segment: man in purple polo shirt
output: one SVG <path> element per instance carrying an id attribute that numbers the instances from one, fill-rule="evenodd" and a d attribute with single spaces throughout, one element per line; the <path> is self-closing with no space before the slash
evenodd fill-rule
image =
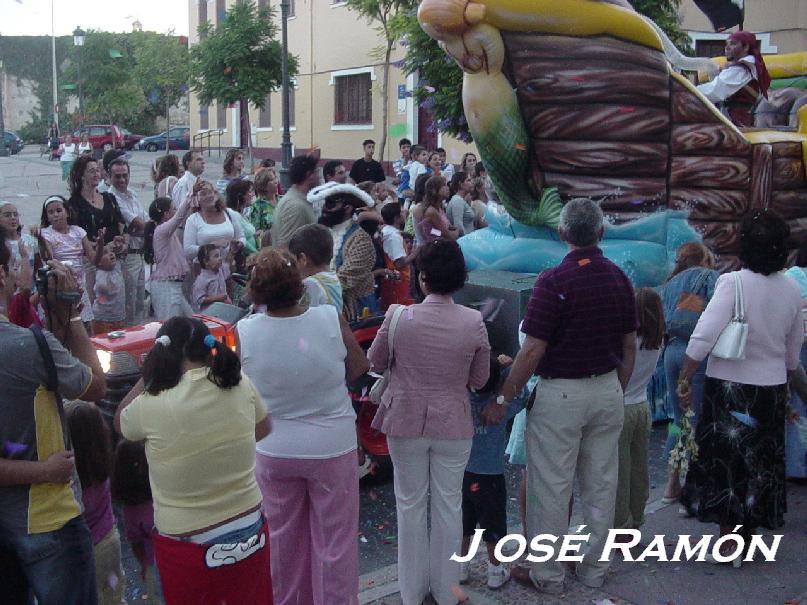
<path id="1" fill-rule="evenodd" d="M 534 405 L 529 414 L 526 435 L 528 466 L 527 524 L 532 535 L 549 534 L 560 537 L 554 547 L 557 556 L 563 536 L 568 533 L 568 508 L 576 471 L 581 483 L 581 502 L 589 540 L 580 551 L 586 555 L 577 566 L 577 578 L 587 586 L 600 587 L 610 563 L 598 561 L 613 521 L 618 468 L 618 442 L 624 414 L 623 391 L 633 371 L 637 320 L 633 287 L 624 273 L 603 255 L 597 244 L 603 236 L 603 213 L 597 204 L 587 199 L 574 199 L 562 209 L 558 234 L 571 250 L 558 266 L 543 273 L 537 280 L 521 328 L 527 336 L 496 403 L 503 404 L 513 399 L 534 372 L 539 377 Z M 531 569 L 515 568 L 511 575 L 517 580 L 534 585 L 539 591 L 554 594 L 564 592 L 564 564 L 553 559 L 544 563 L 533 563 Z"/>

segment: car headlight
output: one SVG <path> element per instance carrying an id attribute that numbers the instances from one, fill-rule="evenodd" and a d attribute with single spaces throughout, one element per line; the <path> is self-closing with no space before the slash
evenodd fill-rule
<path id="1" fill-rule="evenodd" d="M 104 350 L 96 349 L 96 353 L 100 364 L 104 374 L 108 373 L 111 367 L 112 355 L 109 351 Z"/>

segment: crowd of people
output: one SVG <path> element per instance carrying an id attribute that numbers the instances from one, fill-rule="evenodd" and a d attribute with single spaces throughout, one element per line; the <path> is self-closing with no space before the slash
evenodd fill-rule
<path id="1" fill-rule="evenodd" d="M 538 276 L 520 329 L 521 347 L 514 359 L 491 348 L 484 315 L 452 300 L 468 277 L 459 239 L 485 226 L 485 210 L 497 195 L 474 153 L 454 167 L 440 148 L 431 152 L 404 139 L 389 179 L 374 157 L 375 142 L 363 141 L 363 157 L 351 166 L 302 154 L 290 161 L 288 190 L 283 192 L 271 160 L 245 175 L 243 151 L 228 151 L 220 179 L 205 179 L 205 160 L 198 151 L 160 157 L 153 167 L 154 195 L 147 208 L 129 186 L 130 166 L 122 152 L 108 151 L 101 162 L 79 153 L 68 170 L 69 196 L 51 195 L 42 204 L 41 223 L 25 233 L 15 204 L 0 204 L 0 338 L 13 346 L 0 346 L 0 581 L 9 604 L 120 603 L 124 581 L 113 499 L 122 506 L 122 524 L 154 603 L 358 604 L 359 442 L 347 384 L 371 371 L 385 376 L 372 427 L 385 435 L 392 460 L 398 531 L 398 577 L 403 604 L 418 605 L 429 595 L 440 605 L 460 603 L 470 569 L 451 555 L 471 553 L 478 527 L 488 550 L 487 587 L 498 589 L 512 577 L 544 593 L 561 594 L 570 572 L 586 586 L 601 587 L 610 563 L 599 560 L 609 528 L 641 528 L 648 496 L 649 382 L 663 374 L 674 416 L 664 454 L 671 462 L 664 500 L 726 535 L 742 524 L 744 535 L 784 525 L 787 477 L 807 477 L 805 451 L 791 435 L 807 384 L 802 367 L 807 269 L 786 269 L 789 226 L 772 211 L 756 211 L 742 219 L 740 238 L 742 270 L 718 275 L 709 249 L 694 241 L 679 247 L 669 280 L 656 289 L 636 288 L 598 246 L 605 230 L 602 210 L 591 199 L 570 199 L 562 210 L 558 234 L 570 250 L 560 264 Z M 581 562 L 571 569 L 556 560 L 509 568 L 495 558 L 495 544 L 508 533 L 504 461 L 524 467 L 520 498 L 524 534 L 566 535 L 573 509 L 579 506 L 590 536 Z M 143 365 L 141 379 L 119 405 L 114 418 L 115 440 L 94 403 L 105 395 L 105 378 L 88 337 L 139 324 L 151 316 L 163 322 Z M 235 351 L 216 339 L 194 314 L 218 303 L 239 304 L 250 311 L 236 326 Z M 736 315 L 736 300 L 744 301 L 742 355 L 727 355 L 719 342 Z M 351 331 L 349 321 L 384 313 L 377 336 L 365 354 Z M 571 496 L 577 478 L 581 503 Z"/>

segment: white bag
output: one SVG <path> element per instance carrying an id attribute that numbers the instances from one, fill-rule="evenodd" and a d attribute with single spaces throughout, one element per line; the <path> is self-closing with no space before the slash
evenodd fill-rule
<path id="1" fill-rule="evenodd" d="M 374 384 L 371 388 L 368 394 L 368 398 L 375 404 L 380 404 L 383 395 L 389 385 L 390 375 L 394 355 L 393 351 L 394 341 L 394 336 L 400 316 L 405 308 L 405 305 L 398 305 L 392 316 L 388 333 L 388 360 L 387 367 L 383 374 Z"/>
<path id="2" fill-rule="evenodd" d="M 711 352 L 713 356 L 724 359 L 735 360 L 745 359 L 745 349 L 748 331 L 748 325 L 745 320 L 743 292 L 739 272 L 733 274 L 735 285 L 735 299 L 733 317 L 721 333 Z"/>

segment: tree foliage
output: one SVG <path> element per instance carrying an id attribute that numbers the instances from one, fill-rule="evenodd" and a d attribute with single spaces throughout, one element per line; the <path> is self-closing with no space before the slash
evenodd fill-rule
<path id="1" fill-rule="evenodd" d="M 363 16 L 371 23 L 376 23 L 378 32 L 384 40 L 384 45 L 371 51 L 371 58 L 383 61 L 383 73 L 381 93 L 382 101 L 382 135 L 379 150 L 379 157 L 383 160 L 387 140 L 389 96 L 389 80 L 390 62 L 393 46 L 397 38 L 397 33 L 393 26 L 402 6 L 406 4 L 406 0 L 347 0 L 348 8 Z"/>
<path id="2" fill-rule="evenodd" d="M 413 93 L 415 100 L 424 108 L 431 112 L 434 119 L 434 128 L 468 142 L 472 140 L 464 114 L 461 95 L 462 87 L 462 71 L 419 26 L 416 16 L 418 0 L 403 0 L 401 13 L 393 22 L 394 32 L 403 39 L 408 51 L 401 65 L 406 74 L 419 73 L 419 81 Z M 684 53 L 690 52 L 689 38 L 680 28 L 678 13 L 680 0 L 630 0 L 637 11 L 655 21 Z"/>
<path id="3" fill-rule="evenodd" d="M 257 107 L 262 107 L 268 94 L 280 88 L 282 83 L 281 63 L 282 59 L 282 45 L 275 39 L 278 27 L 272 20 L 274 10 L 267 7 L 256 7 L 252 1 L 240 0 L 231 7 L 222 23 L 213 26 L 210 22 L 200 23 L 198 30 L 201 41 L 190 50 L 191 68 L 190 85 L 202 105 L 210 105 L 214 100 L 227 105 L 245 99 Z M 297 63 L 296 58 L 289 56 L 289 76 L 296 75 Z"/>

